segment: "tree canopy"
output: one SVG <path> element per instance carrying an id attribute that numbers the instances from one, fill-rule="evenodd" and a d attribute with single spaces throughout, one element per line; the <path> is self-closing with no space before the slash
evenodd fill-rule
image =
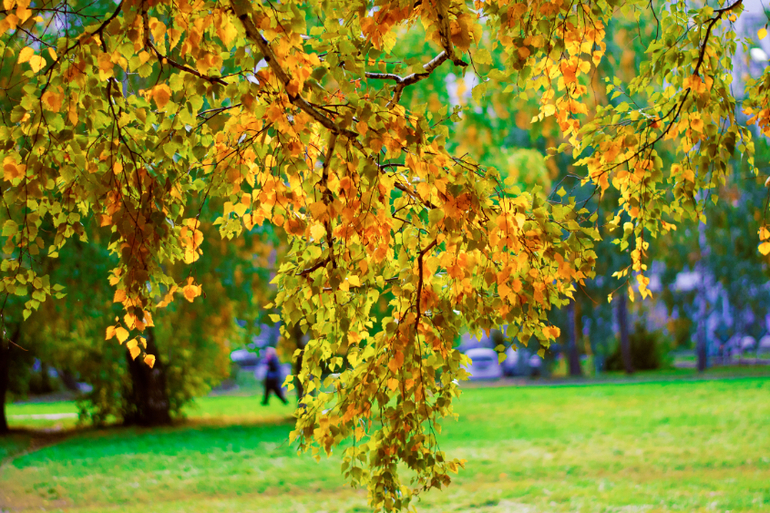
<path id="1" fill-rule="evenodd" d="M 732 25 L 743 12 L 742 1 L 696 6 L 686 2 L 451 0 L 133 0 L 107 1 L 4 0 L 0 23 L 0 70 L 3 260 L 0 302 L 13 295 L 25 300 L 25 317 L 62 289 L 45 275 L 45 261 L 67 251 L 69 238 L 87 239 L 86 225 L 96 225 L 119 262 L 108 277 L 124 313 L 117 323 L 105 318 L 106 340 L 116 339 L 153 366 L 142 331 L 153 324 L 153 313 L 175 301 L 200 301 L 201 212 L 206 204 L 222 205 L 216 224 L 225 240 L 267 224 L 285 232 L 290 247 L 275 276 L 279 291 L 274 304 L 285 322 L 308 333 L 300 379 L 306 392 L 293 437 L 318 455 L 344 442 L 343 471 L 353 484 L 367 484 L 373 508 L 404 509 L 420 490 L 443 487 L 463 462 L 443 454 L 436 438 L 458 392 L 465 357 L 452 348 L 457 333 L 509 325 L 509 334 L 547 346 L 561 331 L 547 322 L 549 310 L 568 303 L 576 287 L 595 274 L 595 243 L 608 233 L 630 257 L 616 276 L 634 280 L 640 296 L 649 296 L 646 260 L 650 241 L 686 218 L 701 219 L 709 192 L 725 182 L 736 149 L 753 170 L 751 123 L 770 131 L 769 73 L 749 84 L 740 110 L 732 87 L 734 58 L 742 43 Z M 618 197 L 608 220 L 560 189 L 546 196 L 539 186 L 524 187 L 450 138 L 453 125 L 469 114 L 494 119 L 514 98 L 536 104 L 535 122 L 554 120 L 554 153 L 575 161 L 583 186 Z M 656 25 L 636 37 L 644 52 L 633 78 L 597 80 L 612 23 L 630 24 L 644 15 Z M 494 97 L 486 111 L 472 113 L 439 101 L 405 101 L 412 88 L 445 67 L 472 86 L 472 98 Z M 381 295 L 392 299 L 384 319 L 371 312 Z M 492 150 L 501 164 L 511 159 L 503 149 Z M 421 53 L 401 48 L 417 38 Z M 758 249 L 770 253 L 770 240 Z"/>

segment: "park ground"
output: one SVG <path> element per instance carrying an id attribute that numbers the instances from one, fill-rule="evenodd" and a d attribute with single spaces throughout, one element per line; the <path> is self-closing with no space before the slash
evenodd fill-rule
<path id="1" fill-rule="evenodd" d="M 543 386 L 468 386 L 455 406 L 460 420 L 445 420 L 440 447 L 450 455 L 469 460 L 448 489 L 425 494 L 417 505 L 420 512 L 458 511 L 499 512 L 653 512 L 770 511 L 770 376 L 740 376 L 721 370 L 696 380 L 694 373 L 680 372 L 644 375 L 628 381 L 618 377 L 601 382 L 547 384 Z M 261 398 L 248 391 L 202 398 L 187 413 L 187 420 L 174 427 L 150 430 L 116 427 L 103 429 L 74 428 L 76 405 L 69 401 L 16 404 L 9 406 L 12 427 L 25 428 L 0 441 L 0 512 L 49 511 L 151 513 L 192 512 L 367 512 L 365 492 L 344 486 L 336 455 L 316 462 L 310 455 L 298 455 L 286 438 L 291 428 L 291 409 L 275 402 L 266 408 L 259 405 Z"/>

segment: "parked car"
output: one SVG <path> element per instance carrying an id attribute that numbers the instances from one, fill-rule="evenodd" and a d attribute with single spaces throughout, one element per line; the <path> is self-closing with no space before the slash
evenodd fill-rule
<path id="1" fill-rule="evenodd" d="M 519 376 L 526 377 L 537 376 L 541 374 L 543 363 L 543 359 L 535 353 L 531 352 L 528 348 L 520 346 L 518 348 L 510 347 L 506 350 L 506 358 L 502 363 L 503 372 L 505 376 Z"/>
<path id="2" fill-rule="evenodd" d="M 498 360 L 498 354 L 495 350 L 487 348 L 474 348 L 468 350 L 465 354 L 471 359 L 471 363 L 465 368 L 470 375 L 470 380 L 493 380 L 501 378 L 503 374 L 502 367 Z"/>

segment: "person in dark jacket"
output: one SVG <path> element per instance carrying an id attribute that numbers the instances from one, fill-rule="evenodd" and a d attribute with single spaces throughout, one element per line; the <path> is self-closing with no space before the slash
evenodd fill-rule
<path id="1" fill-rule="evenodd" d="M 288 403 L 283 393 L 281 386 L 281 369 L 275 348 L 267 346 L 265 359 L 267 366 L 267 371 L 265 377 L 264 386 L 265 390 L 262 405 L 267 405 L 269 401 L 269 396 L 271 391 L 275 393 L 284 404 Z"/>

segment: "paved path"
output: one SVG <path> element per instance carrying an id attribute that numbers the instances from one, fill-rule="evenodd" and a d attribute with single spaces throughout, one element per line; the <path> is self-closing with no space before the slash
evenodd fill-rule
<path id="1" fill-rule="evenodd" d="M 8 415 L 8 419 L 35 419 L 56 420 L 68 418 L 77 418 L 79 414 L 75 413 L 56 413 L 54 414 L 34 414 L 12 415 Z"/>

